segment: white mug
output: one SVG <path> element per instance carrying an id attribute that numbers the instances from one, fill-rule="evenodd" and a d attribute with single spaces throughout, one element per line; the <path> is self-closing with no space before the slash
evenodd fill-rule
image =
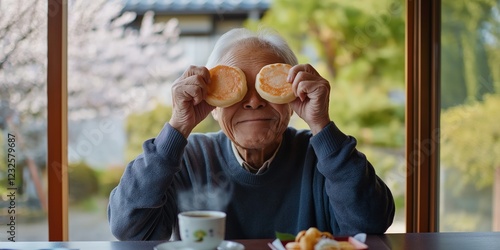
<path id="1" fill-rule="evenodd" d="M 212 250 L 218 247 L 224 239 L 225 235 L 225 227 L 226 215 L 224 212 L 216 211 L 209 211 L 199 210 L 197 211 L 192 211 L 182 212 L 178 214 L 180 236 L 184 246 L 190 248 L 200 250 Z"/>

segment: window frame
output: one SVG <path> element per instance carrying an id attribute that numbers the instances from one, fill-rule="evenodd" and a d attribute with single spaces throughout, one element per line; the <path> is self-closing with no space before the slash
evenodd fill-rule
<path id="1" fill-rule="evenodd" d="M 48 189 L 48 237 L 49 241 L 68 241 L 68 168 L 67 159 L 68 155 L 67 138 L 67 0 L 48 0 L 47 19 L 48 17 L 47 40 L 47 131 L 47 167 Z"/>
<path id="2" fill-rule="evenodd" d="M 406 232 L 439 232 L 439 151 L 440 111 L 440 48 L 441 0 L 407 0 L 406 19 L 406 53 L 405 78 L 407 90 L 406 117 L 406 161 L 407 165 L 406 202 Z"/>

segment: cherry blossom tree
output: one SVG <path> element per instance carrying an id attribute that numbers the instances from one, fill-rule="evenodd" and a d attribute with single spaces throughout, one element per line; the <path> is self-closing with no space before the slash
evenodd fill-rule
<path id="1" fill-rule="evenodd" d="M 183 56 L 181 46 L 178 42 L 179 32 L 176 19 L 172 19 L 166 23 L 154 23 L 154 15 L 151 11 L 145 14 L 139 27 L 135 28 L 131 26 L 137 15 L 131 12 L 122 13 L 121 1 L 98 0 L 94 1 L 83 1 L 69 0 L 68 13 L 68 105 L 71 118 L 86 118 L 114 113 L 118 110 L 131 111 L 137 107 L 143 108 L 151 90 L 167 83 L 185 67 L 186 61 Z M 46 1 L 36 0 L 2 0 L 0 4 L 0 79 L 1 114 L 3 118 L 13 111 L 17 112 L 22 120 L 35 118 L 46 113 L 46 50 L 47 12 Z"/>
<path id="2" fill-rule="evenodd" d="M 135 13 L 122 11 L 122 1 L 104 0 L 83 1 L 79 0 L 68 0 L 68 115 L 70 120 L 94 119 L 100 116 L 126 115 L 139 110 L 143 111 L 150 108 L 152 102 L 176 76 L 180 74 L 187 64 L 179 39 L 179 32 L 177 20 L 173 19 L 163 23 L 154 22 L 154 12 L 147 12 L 139 21 Z M 0 0 L 0 131 L 19 134 L 21 158 L 41 165 L 45 163 L 46 151 L 46 138 L 47 75 L 47 14 L 54 10 L 47 9 L 47 0 Z M 0 164 L 0 169 L 6 168 Z"/>
<path id="3" fill-rule="evenodd" d="M 101 1 L 98 4 L 94 1 L 74 1 L 73 12 L 69 13 L 68 49 L 69 92 L 70 108 L 72 112 L 80 117 L 93 116 L 97 111 L 103 115 L 114 113 L 118 110 L 129 112 L 136 110 L 143 110 L 154 93 L 163 85 L 172 80 L 186 67 L 187 61 L 183 56 L 181 46 L 178 42 L 179 32 L 176 19 L 172 19 L 166 23 L 154 23 L 154 15 L 151 11 L 146 13 L 143 18 L 140 29 L 126 28 L 137 17 L 133 12 L 121 13 L 122 7 L 119 2 Z"/>

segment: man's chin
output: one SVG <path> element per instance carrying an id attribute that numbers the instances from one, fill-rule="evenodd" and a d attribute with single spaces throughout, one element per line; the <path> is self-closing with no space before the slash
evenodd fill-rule
<path id="1" fill-rule="evenodd" d="M 262 149 L 266 147 L 268 145 L 275 143 L 275 141 L 269 138 L 262 138 L 260 139 L 256 136 L 253 137 L 249 136 L 244 139 L 242 138 L 238 140 L 236 144 L 246 149 Z"/>

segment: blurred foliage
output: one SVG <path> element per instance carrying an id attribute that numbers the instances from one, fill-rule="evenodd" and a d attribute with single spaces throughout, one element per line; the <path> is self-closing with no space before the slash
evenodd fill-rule
<path id="1" fill-rule="evenodd" d="M 172 113 L 172 109 L 173 108 L 161 105 L 157 105 L 153 110 L 140 113 L 135 113 L 131 114 L 126 118 L 125 127 L 125 131 L 127 138 L 128 143 L 126 147 L 126 161 L 128 162 L 136 158 L 139 154 L 143 152 L 142 145 L 146 139 L 153 138 L 159 133 L 164 125 L 169 119 Z"/>
<path id="2" fill-rule="evenodd" d="M 440 143 L 442 186 L 442 209 L 440 226 L 442 231 L 491 231 L 492 217 L 493 209 L 494 200 L 500 199 L 499 195 L 493 196 L 492 187 L 494 182 L 500 182 L 494 179 L 495 168 L 500 168 L 500 129 L 495 121 L 500 103 L 500 73 L 498 66 L 500 57 L 500 0 L 480 0 L 466 1 L 442 0 L 441 49 L 441 145 Z"/>
<path id="3" fill-rule="evenodd" d="M 443 45 L 441 49 L 441 84 L 444 91 L 441 100 L 441 106 L 445 108 L 482 99 L 485 94 L 498 92 L 500 88 L 500 76 L 498 72 L 498 62 L 500 62 L 500 32 L 498 28 L 500 24 L 499 0 L 482 0 L 466 1 L 444 0 L 442 4 L 442 32 L 441 41 Z"/>
<path id="4" fill-rule="evenodd" d="M 257 28 L 261 24 L 279 31 L 291 45 L 293 50 L 297 52 L 302 62 L 323 63 L 329 74 L 326 78 L 338 80 L 339 78 L 351 81 L 361 81 L 367 84 L 383 85 L 388 84 L 399 87 L 404 86 L 404 0 L 395 0 L 366 1 L 361 4 L 355 1 L 345 0 L 313 0 L 309 1 L 291 0 L 276 0 L 271 3 L 271 8 L 265 15 L 261 23 L 248 23 L 249 27 Z"/>
<path id="5" fill-rule="evenodd" d="M 275 0 L 261 22 L 247 22 L 247 28 L 256 29 L 262 26 L 277 30 L 288 42 L 299 58 L 299 63 L 311 63 L 332 85 L 330 108 L 330 115 L 340 128 L 347 133 L 353 135 L 363 144 L 388 147 L 402 147 L 404 143 L 404 123 L 405 119 L 404 100 L 404 1 L 400 0 L 396 1 L 388 0 L 359 3 L 347 0 L 319 0 L 309 1 L 287 0 Z"/>
<path id="6" fill-rule="evenodd" d="M 483 101 L 479 101 L 472 104 L 466 104 L 454 107 L 447 110 L 442 113 L 441 120 L 441 158 L 443 162 L 443 167 L 447 168 L 451 167 L 459 169 L 463 173 L 461 182 L 472 183 L 478 188 L 482 188 L 491 186 L 494 180 L 494 169 L 500 167 L 500 127 L 496 122 L 498 118 L 500 103 L 500 94 L 496 95 L 486 95 Z"/>
<path id="7" fill-rule="evenodd" d="M 405 204 L 406 178 L 406 165 L 404 148 L 398 148 L 398 149 L 360 145 L 358 149 L 365 154 L 375 168 L 379 177 L 382 178 L 393 194 L 396 208 L 396 218 L 402 221 L 405 220 L 404 216 L 405 212 L 404 208 Z"/>
<path id="8" fill-rule="evenodd" d="M 485 221 L 486 223 L 482 223 L 482 219 L 480 214 L 471 213 L 463 212 L 457 212 L 455 213 L 446 211 L 446 217 L 441 218 L 440 223 L 440 231 L 451 232 L 457 231 L 460 232 L 487 231 L 491 231 L 491 221 Z M 490 225 L 489 227 L 483 225 Z"/>
<path id="9" fill-rule="evenodd" d="M 126 147 L 126 160 L 128 162 L 136 158 L 139 154 L 143 152 L 142 147 L 143 144 L 146 139 L 155 138 L 159 133 L 163 127 L 169 120 L 172 114 L 172 107 L 162 104 L 157 104 L 153 110 L 140 113 L 133 113 L 126 118 L 126 122 L 125 129 L 128 143 Z M 220 130 L 218 123 L 214 120 L 212 116 L 208 115 L 206 119 L 204 120 L 193 129 L 193 132 L 207 132 Z"/>
<path id="10" fill-rule="evenodd" d="M 367 87 L 360 84 L 352 86 L 341 84 L 342 85 L 332 86 L 332 95 L 330 107 L 330 116 L 345 133 L 353 135 L 358 139 L 359 143 L 368 145 L 398 148 L 404 146 L 405 136 L 404 132 L 405 118 L 405 109 L 403 104 L 395 103 L 388 98 L 386 92 L 383 88 Z"/>
<path id="11" fill-rule="evenodd" d="M 107 168 L 103 171 L 99 173 L 99 177 L 100 187 L 99 192 L 101 196 L 108 198 L 112 190 L 119 184 L 120 180 L 125 168 L 124 166 L 112 166 Z"/>
<path id="12" fill-rule="evenodd" d="M 69 197 L 70 202 L 74 203 L 78 203 L 90 198 L 95 195 L 99 193 L 99 182 L 97 174 L 87 163 L 82 161 L 75 163 L 70 163 L 68 167 L 69 169 L 68 173 Z"/>
<path id="13" fill-rule="evenodd" d="M 464 173 L 455 168 L 445 168 L 443 173 L 446 177 L 441 185 L 448 188 L 442 188 L 440 209 L 442 214 L 440 218 L 440 231 L 491 231 L 492 227 L 492 189 L 488 187 L 482 188 L 477 188 L 474 183 L 467 183 L 462 180 Z"/>
<path id="14" fill-rule="evenodd" d="M 80 211 L 88 213 L 93 213 L 105 211 L 99 201 L 98 197 L 94 196 L 92 196 L 80 201 L 77 202 L 79 203 L 72 203 L 70 209 L 70 211 Z"/>

